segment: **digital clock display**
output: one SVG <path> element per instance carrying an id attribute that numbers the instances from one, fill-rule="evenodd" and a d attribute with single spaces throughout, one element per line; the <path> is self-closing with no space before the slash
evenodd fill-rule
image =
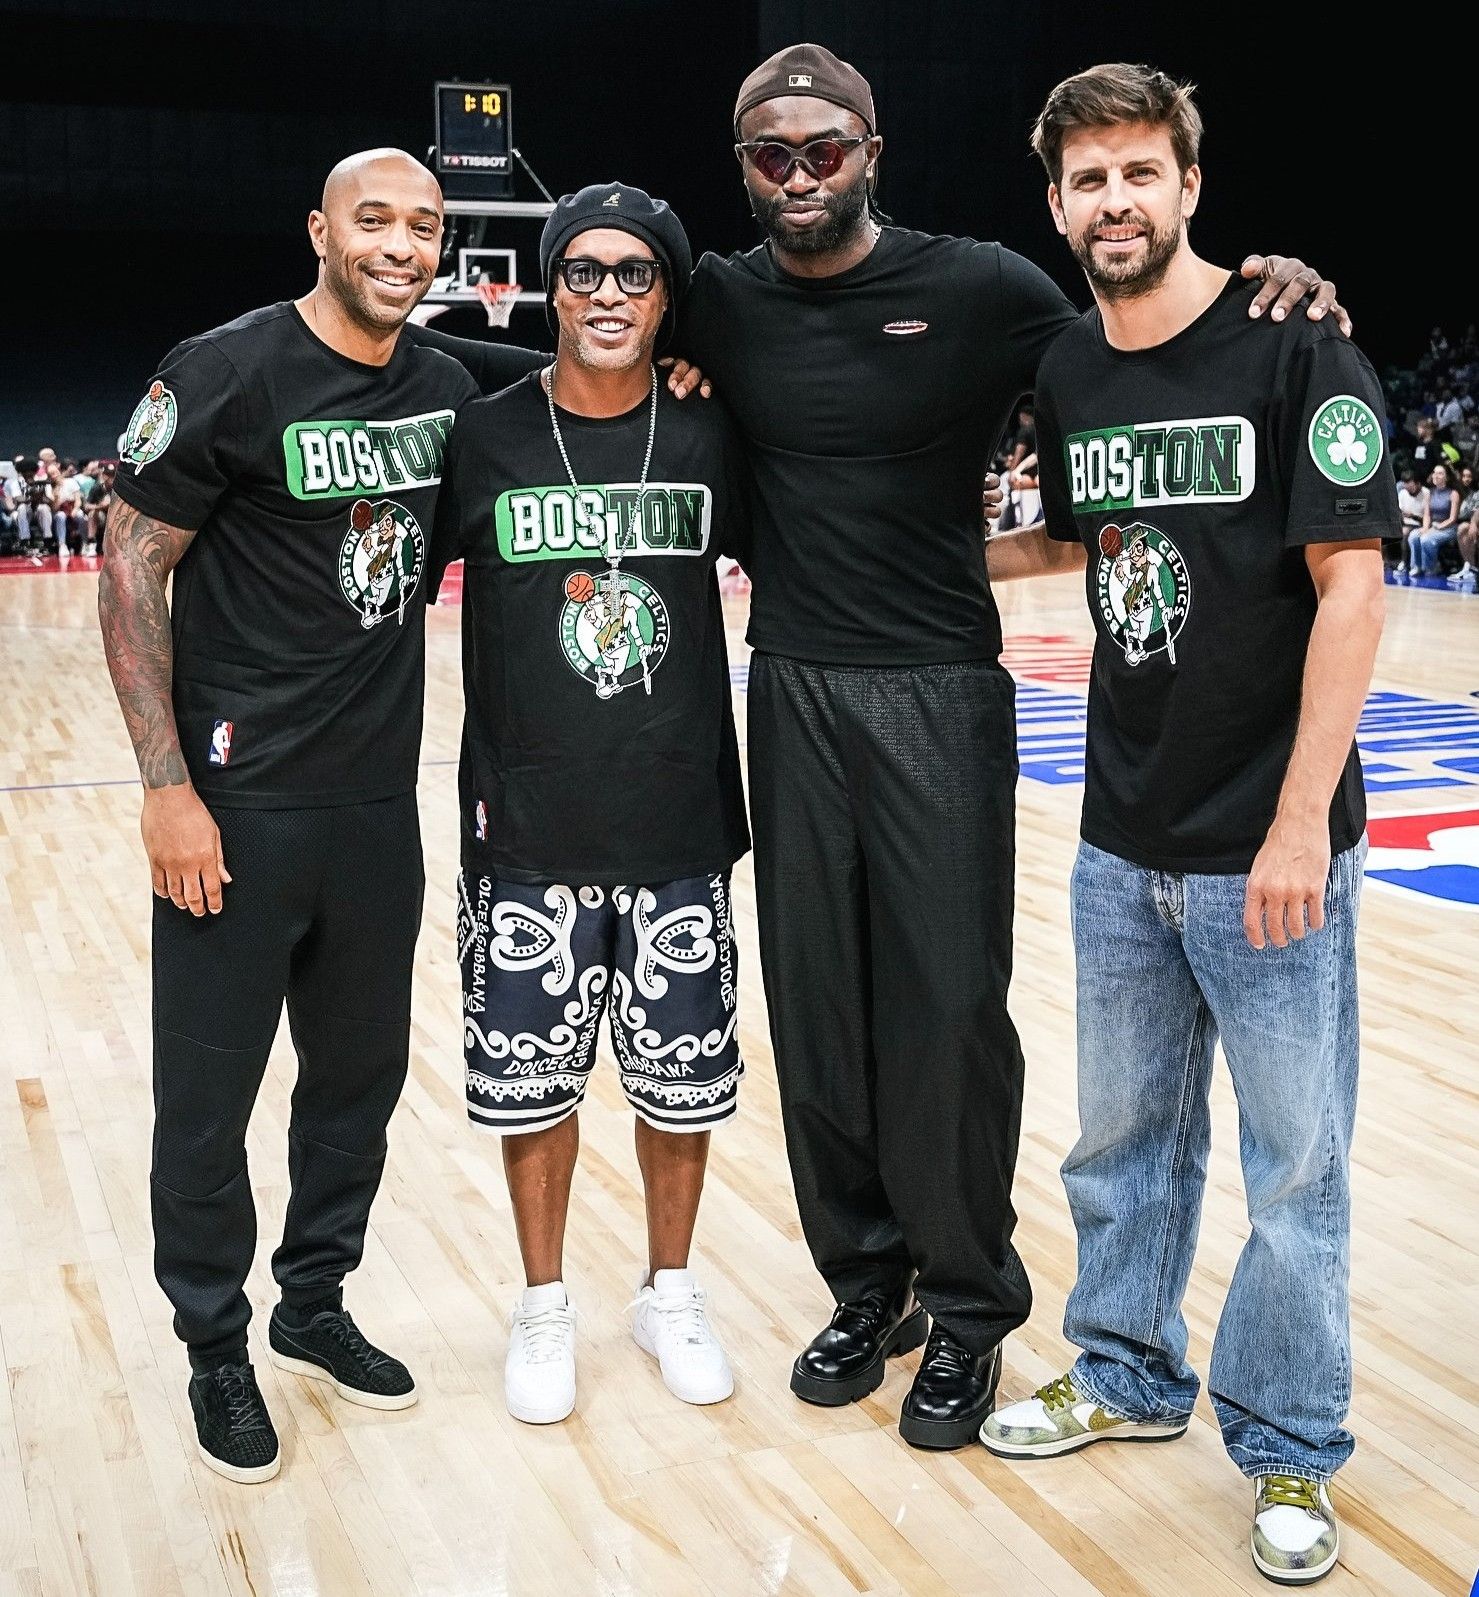
<path id="1" fill-rule="evenodd" d="M 510 92 L 507 84 L 437 83 L 436 88 L 437 135 L 436 154 L 438 173 L 511 180 L 511 143 Z"/>

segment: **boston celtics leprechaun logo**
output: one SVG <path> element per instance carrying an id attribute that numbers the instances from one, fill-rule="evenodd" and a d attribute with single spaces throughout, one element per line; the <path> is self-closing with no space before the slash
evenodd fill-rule
<path id="1" fill-rule="evenodd" d="M 387 499 L 373 502 L 364 498 L 356 500 L 350 510 L 349 529 L 340 548 L 339 584 L 346 599 L 360 615 L 360 626 L 369 630 L 393 614 L 401 625 L 417 585 L 424 560 L 424 536 L 414 516 L 397 502 Z"/>
<path id="2" fill-rule="evenodd" d="M 1370 407 L 1356 396 L 1339 395 L 1326 402 L 1313 416 L 1307 442 L 1314 462 L 1324 476 L 1340 486 L 1355 486 L 1365 483 L 1375 474 L 1383 458 L 1384 442 L 1382 425 Z"/>
<path id="3" fill-rule="evenodd" d="M 1097 575 L 1097 602 L 1106 628 L 1123 650 L 1127 664 L 1135 666 L 1164 649 L 1172 666 L 1176 664 L 1175 641 L 1185 622 L 1190 602 L 1190 581 L 1183 555 L 1166 535 L 1142 522 L 1123 527 L 1109 522 L 1099 532 L 1100 557 Z"/>
<path id="4" fill-rule="evenodd" d="M 172 392 L 156 379 L 131 416 L 120 450 L 122 458 L 140 470 L 163 453 L 174 436 L 177 422 L 177 404 Z"/>
<path id="5" fill-rule="evenodd" d="M 639 681 L 650 695 L 652 675 L 665 656 L 670 638 L 669 612 L 655 588 L 639 577 L 609 569 L 596 577 L 584 569 L 571 573 L 564 583 L 565 602 L 559 617 L 560 644 L 567 661 L 578 674 L 594 682 L 597 698 L 608 700 Z"/>

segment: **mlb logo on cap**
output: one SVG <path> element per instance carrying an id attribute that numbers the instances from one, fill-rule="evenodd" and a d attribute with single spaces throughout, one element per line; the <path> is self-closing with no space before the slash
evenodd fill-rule
<path id="1" fill-rule="evenodd" d="M 1467 910 L 1479 910 L 1479 808 L 1465 810 L 1372 816 L 1368 823 L 1369 852 L 1365 869 L 1367 878 L 1384 887 L 1432 903 L 1439 902 Z"/>
<path id="2" fill-rule="evenodd" d="M 813 84 L 812 74 L 793 73 L 788 76 L 788 85 L 793 88 L 798 87 L 810 88 Z"/>
<path id="3" fill-rule="evenodd" d="M 217 720 L 214 725 L 209 761 L 213 765 L 224 766 L 228 764 L 230 759 L 233 730 L 233 723 L 226 720 Z"/>

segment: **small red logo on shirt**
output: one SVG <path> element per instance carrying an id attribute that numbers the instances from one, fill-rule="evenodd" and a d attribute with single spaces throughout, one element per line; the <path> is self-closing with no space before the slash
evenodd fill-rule
<path id="1" fill-rule="evenodd" d="M 907 319 L 890 322 L 883 325 L 883 331 L 888 334 L 904 336 L 921 333 L 925 331 L 929 325 L 926 321 L 915 319 Z"/>

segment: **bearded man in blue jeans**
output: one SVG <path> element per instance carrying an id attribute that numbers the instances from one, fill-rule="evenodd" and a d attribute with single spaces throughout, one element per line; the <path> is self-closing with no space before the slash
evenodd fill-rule
<path id="1" fill-rule="evenodd" d="M 1095 67 L 1053 90 L 1034 133 L 1056 222 L 1089 278 L 1097 306 L 1054 343 L 1038 374 L 1036 422 L 1046 526 L 990 542 L 991 579 L 1084 567 L 1097 636 L 1089 703 L 1082 840 L 1070 890 L 1078 988 L 1080 1138 L 1062 1170 L 1079 1239 L 1079 1277 L 1066 1308 L 1065 1335 L 1083 1350 L 1070 1372 L 983 1423 L 983 1444 L 1005 1458 L 1058 1456 L 1104 1440 L 1167 1441 L 1184 1433 L 1198 1392 L 1182 1311 L 1205 1187 L 1213 1049 L 1220 1034 L 1238 1099 L 1242 1161 L 1252 1231 L 1230 1286 L 1213 1347 L 1210 1388 L 1227 1451 L 1255 1488 L 1250 1544 L 1256 1568 L 1284 1585 L 1316 1581 L 1336 1564 L 1339 1533 L 1327 1483 L 1349 1456 L 1348 1173 L 1358 1062 L 1355 927 L 1364 848 L 1365 798 L 1354 738 L 1383 622 L 1381 540 L 1399 528 L 1379 384 L 1367 360 L 1330 324 L 1249 320 L 1246 287 L 1190 250 L 1186 225 L 1200 198 L 1199 117 L 1188 89 L 1142 66 Z"/>

